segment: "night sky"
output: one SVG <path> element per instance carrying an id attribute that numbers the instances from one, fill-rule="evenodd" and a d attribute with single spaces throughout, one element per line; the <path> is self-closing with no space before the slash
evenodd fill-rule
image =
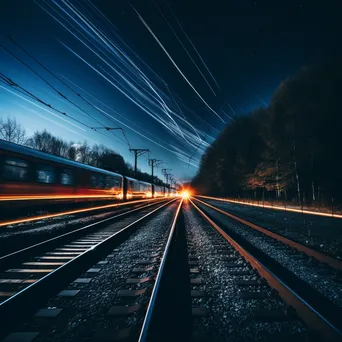
<path id="1" fill-rule="evenodd" d="M 107 132 L 103 130 L 95 131 L 89 127 L 123 127 L 131 147 L 151 149 L 150 157 L 164 160 L 164 168 L 171 168 L 178 180 L 188 180 L 195 175 L 201 155 L 205 149 L 234 117 L 243 115 L 258 107 L 267 105 L 273 92 L 282 80 L 304 65 L 323 62 L 342 54 L 342 26 L 340 1 L 259 1 L 239 0 L 231 1 L 153 0 L 135 1 L 120 0 L 76 1 L 6 0 L 1 2 L 0 25 L 0 44 L 36 71 L 44 81 L 0 46 L 0 72 L 21 86 L 22 90 L 6 82 L 0 82 L 0 116 L 14 116 L 26 129 L 28 134 L 45 129 L 68 141 L 103 144 L 120 153 L 128 162 L 133 163 L 133 156 L 129 153 L 127 141 L 120 131 Z M 9 35 L 17 43 L 62 80 L 64 85 L 40 66 L 7 38 Z M 149 171 L 145 155 L 139 159 L 139 169 Z M 58 94 L 45 81 L 85 111 L 84 112 Z M 38 99 L 67 114 L 63 115 L 41 103 Z M 23 93 L 22 88 L 38 98 L 32 99 Z M 74 89 L 82 98 L 74 94 L 65 84 Z"/>

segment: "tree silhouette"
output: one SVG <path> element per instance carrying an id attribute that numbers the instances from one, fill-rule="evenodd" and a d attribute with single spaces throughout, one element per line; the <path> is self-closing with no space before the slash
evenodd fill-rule
<path id="1" fill-rule="evenodd" d="M 18 144 L 26 144 L 27 140 L 26 132 L 25 130 L 20 123 L 17 122 L 15 118 L 8 117 L 6 118 L 1 118 L 0 116 L 0 139 L 4 140 Z"/>

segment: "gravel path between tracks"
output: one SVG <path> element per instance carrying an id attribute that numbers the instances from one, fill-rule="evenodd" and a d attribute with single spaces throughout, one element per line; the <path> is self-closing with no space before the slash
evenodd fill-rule
<path id="1" fill-rule="evenodd" d="M 108 209 L 104 212 L 90 212 L 86 214 L 82 213 L 81 216 L 78 214 L 63 216 L 31 223 L 22 224 L 4 229 L 0 234 L 0 256 L 13 252 L 17 250 L 45 240 L 77 229 L 89 224 L 108 218 L 108 217 L 117 215 L 125 211 L 134 209 L 146 204 L 138 204 L 125 207 Z"/>
<path id="2" fill-rule="evenodd" d="M 259 322 L 252 319 L 253 309 L 264 308 L 286 312 L 287 306 L 247 263 L 234 249 L 233 255 L 240 257 L 237 262 L 241 263 L 241 267 L 230 269 L 222 259 L 222 248 L 218 251 L 218 243 L 226 245 L 227 253 L 231 253 L 232 247 L 201 218 L 194 208 L 190 209 L 189 204 L 185 204 L 184 210 L 187 239 L 187 244 L 193 244 L 193 248 L 199 257 L 199 267 L 201 271 L 200 276 L 205 283 L 199 289 L 204 290 L 207 295 L 203 298 L 197 299 L 197 305 L 206 307 L 209 313 L 206 317 L 194 320 L 194 329 L 209 331 L 211 341 L 219 342 L 228 341 L 272 341 L 280 337 L 293 341 L 306 341 L 308 336 L 306 329 L 303 323 L 297 319 L 279 322 Z M 252 299 L 246 300 L 241 297 L 241 292 L 246 290 L 266 292 L 270 295 L 267 299 Z M 256 280 L 261 283 L 257 286 L 237 286 L 235 280 Z M 237 270 L 249 273 L 248 275 L 232 275 L 231 271 Z"/>
<path id="3" fill-rule="evenodd" d="M 271 209 L 233 203 L 216 200 L 212 200 L 201 198 L 200 199 L 221 209 L 226 210 L 234 214 L 270 230 L 283 235 L 290 239 L 336 257 L 342 260 L 342 220 L 337 218 L 325 217 L 318 216 Z"/>
<path id="4" fill-rule="evenodd" d="M 144 318 L 145 309 L 140 310 L 126 317 L 116 317 L 108 315 L 108 311 L 112 305 L 141 305 L 141 309 L 147 305 L 153 282 L 138 284 L 126 285 L 127 278 L 141 278 L 154 275 L 151 271 L 137 275 L 132 272 L 133 267 L 146 267 L 138 264 L 139 260 L 145 259 L 166 244 L 168 233 L 177 205 L 177 201 L 161 211 L 154 217 L 143 225 L 124 242 L 114 249 L 113 253 L 92 268 L 101 269 L 95 273 L 87 273 L 79 278 L 91 278 L 90 283 L 71 283 L 66 290 L 81 290 L 75 297 L 53 297 L 45 307 L 64 309 L 56 318 L 45 318 L 31 317 L 19 331 L 29 331 L 40 332 L 34 341 L 68 342 L 75 341 L 99 341 L 110 337 L 114 342 L 115 334 L 126 331 L 121 329 L 131 329 L 132 335 Z M 143 289 L 147 289 L 144 294 L 133 298 L 119 297 L 118 291 L 124 289 Z"/>
<path id="5" fill-rule="evenodd" d="M 241 223 L 233 221 L 224 215 L 219 213 L 214 210 L 196 202 L 200 208 L 204 210 L 217 219 L 217 222 L 228 229 L 233 231 L 241 236 L 263 252 L 277 261 L 323 295 L 328 298 L 337 305 L 342 307 L 342 277 L 341 273 L 319 262 L 315 259 L 297 251 L 293 248 L 289 247 L 284 244 L 266 236 L 260 232 L 247 227 Z"/>

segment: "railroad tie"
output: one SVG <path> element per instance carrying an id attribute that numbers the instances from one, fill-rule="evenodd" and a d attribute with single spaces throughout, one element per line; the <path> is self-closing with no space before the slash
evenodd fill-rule
<path id="1" fill-rule="evenodd" d="M 60 297 L 73 297 L 77 295 L 80 291 L 81 290 L 65 290 L 61 291 L 58 295 Z"/>
<path id="2" fill-rule="evenodd" d="M 190 273 L 193 274 L 199 274 L 200 273 L 200 269 L 198 268 L 190 268 Z"/>
<path id="3" fill-rule="evenodd" d="M 200 290 L 191 290 L 191 297 L 203 297 L 205 294 L 205 292 Z"/>
<path id="4" fill-rule="evenodd" d="M 140 268 L 142 267 L 133 268 L 132 272 L 135 273 L 143 273 L 148 272 L 154 270 L 154 267 L 150 266 L 152 267 Z"/>
<path id="5" fill-rule="evenodd" d="M 203 282 L 201 278 L 191 278 L 190 280 L 190 284 L 195 285 L 199 285 L 203 284 Z"/>
<path id="6" fill-rule="evenodd" d="M 58 308 L 43 308 L 45 309 L 40 309 L 35 315 L 35 317 L 46 318 L 54 318 L 58 316 L 62 311 L 64 309 Z"/>
<path id="7" fill-rule="evenodd" d="M 72 282 L 77 283 L 82 283 L 86 284 L 90 282 L 91 280 L 92 282 L 92 278 L 78 278 Z"/>
<path id="8" fill-rule="evenodd" d="M 208 310 L 204 307 L 193 307 L 192 310 L 192 316 L 197 317 L 203 317 L 207 316 L 208 312 Z"/>
<path id="9" fill-rule="evenodd" d="M 126 284 L 139 284 L 151 281 L 152 279 L 153 281 L 153 277 L 146 277 L 144 278 L 130 278 L 126 280 Z"/>
<path id="10" fill-rule="evenodd" d="M 157 260 L 155 259 L 141 259 L 143 260 L 139 260 L 137 263 L 137 264 L 142 265 L 149 265 L 157 262 Z"/>
<path id="11" fill-rule="evenodd" d="M 146 292 L 146 288 L 138 290 L 119 290 L 118 292 L 118 296 L 121 297 L 136 297 L 141 295 L 145 293 Z"/>

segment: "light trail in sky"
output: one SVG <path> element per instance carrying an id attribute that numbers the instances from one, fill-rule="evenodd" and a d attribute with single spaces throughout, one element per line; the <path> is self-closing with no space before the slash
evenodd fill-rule
<path id="1" fill-rule="evenodd" d="M 209 88 L 216 97 L 216 93 L 215 92 L 197 64 L 191 55 L 174 29 L 166 17 L 163 13 L 160 8 L 156 2 L 154 2 L 157 8 L 161 15 L 164 19 L 167 24 L 178 41 L 181 45 L 188 56 L 208 86 Z"/>
<path id="2" fill-rule="evenodd" d="M 152 119 L 174 138 L 173 144 L 167 143 L 147 131 L 142 129 L 118 110 L 115 110 L 80 87 L 66 76 L 62 76 L 96 100 L 98 104 L 94 104 L 86 100 L 87 103 L 108 119 L 116 122 L 147 140 L 172 153 L 180 160 L 188 162 L 189 157 L 202 140 L 200 136 L 204 136 L 204 132 L 196 127 L 197 119 L 192 122 L 188 119 L 189 113 L 197 118 L 201 117 L 194 112 L 189 110 L 174 97 L 163 78 L 144 62 L 142 58 L 120 37 L 118 29 L 88 0 L 87 13 L 78 6 L 79 2 L 73 2 L 66 0 L 62 2 L 56 1 L 49 3 L 45 0 L 41 1 L 35 1 L 46 13 L 58 23 L 74 38 L 81 44 L 81 48 L 77 45 L 70 46 L 69 42 L 58 40 L 70 53 L 104 80 L 120 94 Z M 224 122 L 222 118 L 209 106 L 181 71 L 177 65 L 175 65 L 187 82 L 205 104 L 207 108 Z M 99 17 L 109 25 L 114 34 L 110 36 L 101 29 Z M 210 144 L 204 143 L 199 152 L 203 151 Z M 217 131 L 214 127 L 201 118 L 202 122 Z M 94 11 L 93 15 L 91 20 L 89 12 Z M 139 66 L 133 59 L 139 60 Z M 152 78 L 148 77 L 148 73 L 152 74 Z M 182 105 L 187 116 L 181 109 Z M 118 119 L 118 114 L 123 119 Z M 138 19 L 143 20 L 140 15 Z M 113 112 L 113 116 L 109 111 Z"/>
<path id="3" fill-rule="evenodd" d="M 234 114 L 235 116 L 236 114 L 236 112 L 235 111 L 229 103 L 228 104 L 228 105 L 231 110 Z"/>
<path id="4" fill-rule="evenodd" d="M 7 88 L 0 85 L 0 87 L 16 96 L 33 105 L 48 113 L 73 126 L 85 132 L 86 130 L 79 126 L 64 118 L 59 116 L 58 115 L 43 107 L 18 94 Z"/>
<path id="5" fill-rule="evenodd" d="M 71 133 L 76 134 L 81 136 L 79 133 L 74 130 L 73 130 L 66 125 L 64 125 L 55 120 L 51 119 L 51 118 L 44 115 L 35 110 L 34 110 L 27 106 L 22 104 L 19 104 L 19 107 L 23 108 L 26 112 L 28 112 L 32 113 L 49 122 L 71 132 Z"/>
<path id="6" fill-rule="evenodd" d="M 137 125 L 137 123 L 132 121 L 128 119 L 127 115 L 123 115 L 123 113 L 120 113 L 91 94 L 84 89 L 80 86 L 69 79 L 65 76 L 61 75 L 63 77 L 69 82 L 86 94 L 86 95 L 90 97 L 102 106 L 105 107 L 116 115 L 120 116 L 123 120 L 127 121 L 131 125 L 136 127 L 135 131 L 134 129 L 131 130 L 135 132 L 136 130 L 143 131 L 145 135 L 149 135 L 151 137 L 158 140 L 160 144 L 166 144 L 166 143 L 154 135 L 147 131 L 143 128 Z M 106 113 L 107 114 L 104 114 L 108 116 L 114 120 L 114 119 L 110 114 Z M 129 125 L 126 125 L 127 128 L 131 129 Z M 90 104 L 94 107 L 96 105 Z M 97 110 L 100 107 L 96 107 Z M 122 121 L 117 120 L 120 122 Z"/>
<path id="7" fill-rule="evenodd" d="M 179 153 L 174 153 L 176 152 L 170 149 L 164 147 L 168 145 L 168 144 L 150 133 L 139 126 L 134 122 L 128 119 L 127 116 L 120 113 L 115 110 L 111 107 L 107 105 L 75 83 L 64 76 L 63 77 L 76 87 L 106 108 L 122 118 L 122 120 L 120 120 L 110 114 L 104 110 L 98 107 L 94 104 L 90 104 L 96 107 L 100 111 L 111 119 L 117 121 L 119 124 L 124 126 L 135 133 L 148 140 L 158 146 L 163 148 L 179 157 Z M 197 131 L 196 135 L 201 139 L 200 136 L 205 133 L 201 131 Z M 210 145 L 206 143 L 204 144 L 202 152 L 204 152 L 204 149 Z M 122 121 L 123 120 L 128 121 L 130 125 L 129 125 Z M 190 125 L 189 121 L 184 124 Z M 190 142 L 191 145 L 194 146 L 193 143 Z M 211 137 L 212 141 L 215 139 Z M 144 134 L 141 133 L 143 130 Z M 136 128 L 131 127 L 135 126 Z"/>
<path id="8" fill-rule="evenodd" d="M 224 114 L 225 115 L 231 120 L 234 120 L 234 118 L 233 118 L 226 113 L 225 111 L 221 110 Z"/>
<path id="9" fill-rule="evenodd" d="M 186 81 L 196 94 L 212 113 L 214 113 L 224 124 L 225 122 L 221 116 L 213 109 L 211 107 L 204 99 L 184 74 L 175 62 L 164 46 L 161 42 L 139 13 L 136 9 L 132 6 L 139 18 L 143 24 L 147 29 L 167 56 L 171 62 L 175 67 L 177 70 L 181 75 L 185 81 Z"/>
<path id="10" fill-rule="evenodd" d="M 210 70 L 203 59 L 196 47 L 192 41 L 189 37 L 179 21 L 173 12 L 170 6 L 166 0 L 165 2 L 167 5 L 175 20 L 179 26 L 185 36 L 188 40 L 191 45 L 199 58 L 209 74 L 219 89 L 220 89 L 220 87 L 219 85 L 212 74 Z"/>

